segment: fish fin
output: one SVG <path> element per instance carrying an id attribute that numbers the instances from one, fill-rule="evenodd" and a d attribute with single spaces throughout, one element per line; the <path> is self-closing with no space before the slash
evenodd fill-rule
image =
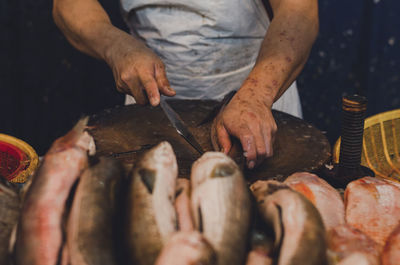
<path id="1" fill-rule="evenodd" d="M 266 206 L 267 208 L 268 222 L 272 225 L 274 232 L 275 237 L 274 248 L 274 252 L 279 252 L 281 246 L 283 241 L 284 235 L 284 227 L 282 221 L 282 210 L 280 206 L 278 204 L 274 203 L 270 203 Z"/>
<path id="2" fill-rule="evenodd" d="M 200 205 L 197 209 L 198 215 L 198 229 L 202 234 L 204 231 L 203 222 L 202 211 Z"/>
<path id="3" fill-rule="evenodd" d="M 180 188 L 178 188 L 175 193 L 175 198 L 176 198 L 183 192 L 184 188 L 182 187 Z"/>
<path id="4" fill-rule="evenodd" d="M 143 168 L 138 170 L 138 172 L 141 178 L 142 182 L 145 186 L 150 194 L 154 193 L 153 192 L 155 182 L 156 178 L 155 171 L 153 170 Z"/>

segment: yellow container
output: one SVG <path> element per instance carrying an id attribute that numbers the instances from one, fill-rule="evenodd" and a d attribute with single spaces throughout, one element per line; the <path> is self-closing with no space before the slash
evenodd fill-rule
<path id="1" fill-rule="evenodd" d="M 8 181 L 16 183 L 25 183 L 28 177 L 34 173 L 38 166 L 38 156 L 35 151 L 30 145 L 23 141 L 15 137 L 4 134 L 0 134 L 0 176 L 6 178 Z"/>
<path id="2" fill-rule="evenodd" d="M 378 114 L 367 118 L 364 125 L 363 143 L 363 147 L 361 161 L 361 165 L 368 167 L 375 172 L 376 176 L 393 179 L 399 181 L 400 181 L 400 109 L 394 110 Z M 336 142 L 333 149 L 333 163 L 339 163 L 340 147 L 340 137 Z"/>

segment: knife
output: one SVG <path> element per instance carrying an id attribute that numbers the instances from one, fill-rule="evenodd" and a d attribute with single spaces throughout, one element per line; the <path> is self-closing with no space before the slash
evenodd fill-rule
<path id="1" fill-rule="evenodd" d="M 182 137 L 198 152 L 202 155 L 204 151 L 200 145 L 184 123 L 182 119 L 179 116 L 171 107 L 163 96 L 161 96 L 160 105 L 162 109 L 173 126 Z"/>

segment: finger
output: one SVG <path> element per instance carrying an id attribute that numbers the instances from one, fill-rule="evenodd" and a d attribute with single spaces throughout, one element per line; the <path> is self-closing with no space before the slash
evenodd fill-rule
<path id="1" fill-rule="evenodd" d="M 217 125 L 216 129 L 218 142 L 220 147 L 220 151 L 226 154 L 228 154 L 231 148 L 232 143 L 231 142 L 230 137 L 227 131 L 223 125 L 222 123 L 217 123 Z"/>
<path id="2" fill-rule="evenodd" d="M 176 94 L 175 90 L 171 88 L 168 80 L 166 75 L 165 68 L 164 66 L 160 64 L 156 64 L 155 69 L 155 74 L 159 90 L 161 93 L 162 94 L 168 96 L 173 96 Z"/>
<path id="3" fill-rule="evenodd" d="M 215 151 L 217 151 L 221 150 L 221 147 L 219 146 L 217 133 L 217 129 L 216 129 L 218 121 L 218 116 L 217 118 L 213 120 L 211 128 L 211 140 L 212 146 Z"/>
<path id="4" fill-rule="evenodd" d="M 246 157 L 247 165 L 247 167 L 251 169 L 255 167 L 257 155 L 256 151 L 254 138 L 250 130 L 246 127 L 247 128 L 242 128 L 242 132 L 239 138 L 244 152 L 244 156 Z"/>
<path id="5" fill-rule="evenodd" d="M 269 128 L 265 126 L 263 128 L 263 133 L 265 145 L 266 153 L 265 157 L 271 157 L 273 154 L 273 144 L 275 140 L 276 126 L 272 125 L 272 127 L 269 127 Z"/>
<path id="6" fill-rule="evenodd" d="M 148 103 L 148 100 L 143 87 L 140 83 L 136 77 L 135 79 L 131 79 L 123 81 L 123 83 L 121 87 L 121 90 L 128 94 L 132 95 L 134 97 L 137 104 L 144 105 Z"/>
<path id="7" fill-rule="evenodd" d="M 141 84 L 143 85 L 144 89 L 146 92 L 151 105 L 153 106 L 157 106 L 159 104 L 160 100 L 160 94 L 159 92 L 157 83 L 154 77 L 150 74 L 140 74 L 139 76 Z"/>
<path id="8" fill-rule="evenodd" d="M 259 123 L 252 123 L 254 124 L 249 124 L 248 126 L 253 135 L 256 152 L 256 163 L 257 165 L 261 163 L 266 157 L 266 145 L 265 140 L 267 139 L 263 129 L 262 128 Z"/>

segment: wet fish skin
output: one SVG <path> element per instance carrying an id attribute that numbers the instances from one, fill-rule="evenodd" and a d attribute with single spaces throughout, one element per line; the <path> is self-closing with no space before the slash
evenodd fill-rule
<path id="1" fill-rule="evenodd" d="M 400 189 L 394 185 L 382 179 L 368 177 L 364 177 L 348 184 L 344 196 L 346 208 L 346 222 L 350 225 L 360 230 L 370 237 L 382 246 L 385 244 L 387 238 L 400 221 Z"/>
<path id="2" fill-rule="evenodd" d="M 318 210 L 323 220 L 326 230 L 336 227 L 345 223 L 345 219 L 344 215 L 345 211 L 344 203 L 338 191 L 317 175 L 305 172 L 298 172 L 290 176 L 283 182 L 289 186 L 289 187 L 305 196 L 305 197 L 311 201 Z"/>
<path id="3" fill-rule="evenodd" d="M 207 152 L 192 165 L 191 177 L 192 197 L 192 210 L 196 227 L 201 232 L 210 243 L 216 252 L 218 265 L 235 264 L 242 264 L 245 260 L 245 251 L 249 227 L 251 210 L 250 199 L 250 194 L 248 188 L 241 172 L 238 167 L 232 159 L 220 152 Z"/>
<path id="4" fill-rule="evenodd" d="M 328 255 L 331 262 L 330 264 L 351 264 L 350 262 L 358 261 L 352 264 L 363 264 L 376 265 L 380 264 L 380 260 L 381 246 L 365 234 L 358 230 L 346 224 L 344 224 L 331 229 L 327 233 L 328 251 Z"/>
<path id="5" fill-rule="evenodd" d="M 121 186 L 124 176 L 124 171 L 122 166 L 117 160 L 110 158 L 100 157 L 98 163 L 85 170 L 80 179 L 76 190 L 74 196 L 72 207 L 69 215 L 67 229 L 67 246 L 70 265 L 108 265 L 117 264 L 114 246 L 115 240 L 115 219 L 118 211 L 119 197 Z"/>
<path id="6" fill-rule="evenodd" d="M 3 183 L 0 180 L 0 264 L 9 264 L 11 260 L 10 244 L 12 248 L 12 244 L 11 239 L 13 230 L 17 224 L 20 213 L 20 200 L 16 189 L 7 185 L 7 183 Z"/>
<path id="7" fill-rule="evenodd" d="M 397 226 L 392 232 L 387 240 L 382 253 L 382 265 L 394 265 L 399 264 L 400 260 L 400 221 Z"/>
<path id="8" fill-rule="evenodd" d="M 317 209 L 304 196 L 297 192 L 292 190 L 286 185 L 276 181 L 257 181 L 250 187 L 257 201 L 258 208 L 265 221 L 271 225 L 274 229 L 276 240 L 274 245 L 275 251 L 279 251 L 277 265 L 286 265 L 293 264 L 300 265 L 305 264 L 309 265 L 318 264 L 327 264 L 325 230 L 321 217 Z"/>
<path id="9" fill-rule="evenodd" d="M 190 180 L 182 178 L 178 178 L 177 181 L 176 193 L 175 204 L 174 206 L 176 211 L 178 222 L 178 226 L 180 231 L 194 231 L 194 223 L 191 211 L 190 198 Z"/>
<path id="10" fill-rule="evenodd" d="M 88 153 L 93 147 L 93 139 L 85 130 L 87 119 L 86 117 L 78 122 L 74 128 L 64 136 L 56 140 L 46 154 L 40 167 L 33 178 L 32 183 L 26 195 L 18 228 L 18 232 L 16 246 L 16 263 L 19 265 L 55 265 L 57 262 L 62 242 L 62 221 L 65 204 L 70 192 L 71 188 L 82 172 L 88 166 Z"/>
<path id="11" fill-rule="evenodd" d="M 251 248 L 247 256 L 246 265 L 273 265 L 273 250 L 274 244 L 272 236 L 268 235 L 261 229 L 252 229 L 251 236 Z"/>
<path id="12" fill-rule="evenodd" d="M 210 244 L 198 231 L 180 231 L 175 233 L 163 248 L 163 249 L 156 261 L 154 265 L 200 265 L 211 265 L 216 264 L 216 255 Z"/>
<path id="13" fill-rule="evenodd" d="M 146 152 L 134 169 L 128 189 L 127 204 L 127 216 L 126 229 L 127 233 L 126 246 L 131 262 L 137 265 L 153 265 L 163 246 L 177 228 L 177 220 L 174 205 L 176 182 L 178 172 L 176 158 L 171 145 L 167 142 L 162 142 Z"/>

